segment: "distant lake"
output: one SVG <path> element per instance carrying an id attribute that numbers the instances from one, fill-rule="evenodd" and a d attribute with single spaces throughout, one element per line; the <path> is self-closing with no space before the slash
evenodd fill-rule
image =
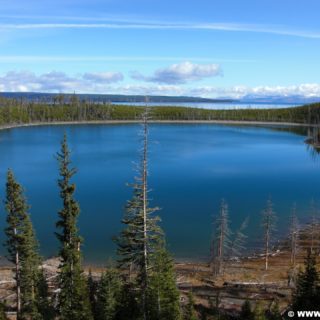
<path id="1" fill-rule="evenodd" d="M 279 217 L 278 234 L 283 238 L 288 227 L 288 218 L 292 205 L 296 202 L 300 221 L 307 222 L 310 199 L 320 200 L 320 163 L 307 149 L 303 135 L 277 130 L 271 127 L 238 126 L 209 124 L 152 124 L 150 128 L 150 183 L 152 204 L 161 207 L 162 226 L 166 233 L 169 247 L 177 259 L 204 259 L 208 256 L 213 215 L 218 214 L 221 197 L 229 203 L 231 226 L 235 230 L 246 216 L 250 216 L 249 233 L 249 247 L 255 249 L 261 238 L 260 215 L 270 194 Z M 28 200 L 31 205 L 32 217 L 44 256 L 57 255 L 57 242 L 53 234 L 58 211 L 61 206 L 57 187 L 58 167 L 54 156 L 65 131 L 68 135 L 74 166 L 79 169 L 75 179 L 77 186 L 76 197 L 81 205 L 80 231 L 85 240 L 83 247 L 86 263 L 103 263 L 116 252 L 111 238 L 121 230 L 120 221 L 126 201 L 131 198 L 131 189 L 125 184 L 134 180 L 134 164 L 138 159 L 140 125 L 134 124 L 121 125 L 87 125 L 26 127 L 0 131 L 0 194 L 3 201 L 6 169 L 13 168 L 17 178 L 25 187 Z M 5 214 L 1 200 L 0 230 L 4 228 Z M 4 235 L 1 231 L 0 242 L 4 242 Z"/>
<path id="2" fill-rule="evenodd" d="M 302 104 L 284 103 L 256 103 L 234 102 L 222 102 L 216 103 L 202 102 L 204 103 L 198 102 L 173 102 L 169 103 L 159 102 L 155 103 L 150 101 L 147 105 L 151 107 L 154 106 L 175 106 L 196 108 L 211 109 L 264 109 L 283 108 L 294 107 Z M 135 102 L 127 102 L 119 103 L 117 102 L 112 104 L 119 105 L 145 106 L 147 103 Z"/>

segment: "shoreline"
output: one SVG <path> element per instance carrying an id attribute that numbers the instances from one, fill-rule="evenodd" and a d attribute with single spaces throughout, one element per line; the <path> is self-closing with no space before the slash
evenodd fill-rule
<path id="1" fill-rule="evenodd" d="M 150 120 L 149 123 L 154 124 L 216 124 L 233 125 L 272 126 L 279 126 L 302 127 L 319 127 L 319 125 L 302 123 L 282 122 L 253 121 L 243 120 L 240 121 L 236 120 Z M 90 121 L 64 121 L 42 122 L 36 122 L 16 124 L 0 125 L 0 130 L 6 130 L 25 127 L 42 126 L 67 125 L 92 125 L 99 124 L 103 125 L 124 124 L 138 124 L 142 122 L 139 120 L 94 120 Z"/>

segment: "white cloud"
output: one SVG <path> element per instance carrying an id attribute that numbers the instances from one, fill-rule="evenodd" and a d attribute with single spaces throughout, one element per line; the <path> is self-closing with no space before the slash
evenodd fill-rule
<path id="1" fill-rule="evenodd" d="M 266 98 L 275 96 L 284 97 L 298 96 L 311 98 L 312 97 L 320 97 L 320 83 L 309 83 L 286 86 L 259 86 L 251 87 L 242 85 L 227 87 L 205 86 L 192 86 L 180 85 L 175 83 L 149 84 L 114 84 L 119 82 L 123 79 L 123 75 L 118 72 L 90 73 L 81 74 L 76 76 L 71 76 L 61 72 L 54 71 L 38 75 L 29 71 L 11 71 L 0 76 L 0 92 L 25 92 L 29 91 L 46 92 L 63 92 L 68 93 L 72 92 L 83 93 L 99 93 L 130 94 L 153 95 L 179 95 L 196 96 L 212 98 L 227 98 L 240 99 L 244 97 Z"/>
<path id="2" fill-rule="evenodd" d="M 320 97 L 320 83 L 311 83 L 307 84 L 303 84 L 287 86 L 255 86 L 257 87 L 239 86 L 226 87 L 224 88 L 211 86 L 197 87 L 191 89 L 190 92 L 191 94 L 196 96 L 211 97 L 222 97 L 238 99 L 248 96 L 260 98 L 266 98 L 275 96 L 286 97 L 294 96 L 311 97 Z"/>
<path id="3" fill-rule="evenodd" d="M 202 79 L 215 76 L 222 75 L 222 71 L 219 65 L 215 64 L 194 64 L 190 62 L 185 62 L 178 64 L 174 64 L 166 68 L 156 70 L 152 76 L 145 76 L 136 71 L 131 74 L 132 79 L 141 80 L 149 82 L 161 83 L 170 84 L 182 84 L 191 81 L 201 80 Z"/>
<path id="4" fill-rule="evenodd" d="M 96 19 L 90 23 L 74 22 L 74 20 L 84 20 L 79 17 L 65 17 L 71 22 L 55 23 L 0 23 L 0 29 L 4 30 L 23 29 L 135 29 L 148 30 L 152 29 L 163 30 L 202 30 L 215 31 L 238 32 L 263 33 L 287 36 L 318 39 L 320 38 L 320 30 L 302 30 L 269 25 L 253 24 L 225 23 L 189 23 L 151 22 L 143 20 L 139 21 L 135 20 L 125 20 L 107 19 L 108 23 L 100 23 L 101 19 Z"/>
<path id="5" fill-rule="evenodd" d="M 70 76 L 62 72 L 53 71 L 39 75 L 28 71 L 19 71 L 21 72 L 10 71 L 0 77 L 0 85 L 1 91 L 12 91 L 10 92 L 19 91 L 24 92 L 28 91 L 51 92 L 103 92 L 107 87 L 111 83 L 122 81 L 123 77 L 122 73 L 116 72 L 94 73 L 85 73 L 84 75 L 74 76 Z"/>
<path id="6" fill-rule="evenodd" d="M 122 73 L 118 72 L 105 72 L 103 73 L 86 73 L 83 75 L 83 79 L 95 82 L 112 83 L 122 81 L 123 79 L 124 78 Z"/>

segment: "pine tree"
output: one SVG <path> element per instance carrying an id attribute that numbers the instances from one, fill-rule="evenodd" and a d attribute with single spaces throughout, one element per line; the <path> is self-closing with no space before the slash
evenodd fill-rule
<path id="1" fill-rule="evenodd" d="M 89 294 L 89 299 L 93 317 L 96 320 L 97 318 L 97 298 L 98 282 L 94 280 L 92 274 L 91 270 L 89 270 L 89 272 L 87 282 Z"/>
<path id="2" fill-rule="evenodd" d="M 267 200 L 267 205 L 265 209 L 262 213 L 262 226 L 264 230 L 264 236 L 265 256 L 265 270 L 268 270 L 269 262 L 270 248 L 272 240 L 272 237 L 275 230 L 275 227 L 276 215 L 273 209 L 273 204 L 271 199 Z"/>
<path id="3" fill-rule="evenodd" d="M 243 304 L 241 308 L 241 312 L 240 315 L 239 320 L 254 320 L 254 312 L 252 311 L 251 304 L 249 300 L 246 300 Z"/>
<path id="4" fill-rule="evenodd" d="M 161 320 L 177 320 L 181 319 L 180 304 L 180 295 L 176 283 L 173 259 L 171 258 L 166 249 L 162 246 L 157 252 L 155 256 L 154 269 L 151 275 L 150 280 L 149 299 L 148 299 L 150 307 L 150 319 Z"/>
<path id="5" fill-rule="evenodd" d="M 319 278 L 319 274 L 316 268 L 316 259 L 315 254 L 311 252 L 311 249 L 309 249 L 305 261 L 305 268 L 304 272 L 300 272 L 298 276 L 297 283 L 296 291 L 293 300 L 293 304 L 292 308 L 294 311 L 301 310 L 318 310 L 320 303 L 320 291 L 319 284 L 320 286 Z"/>
<path id="6" fill-rule="evenodd" d="M 122 281 L 120 275 L 118 271 L 113 269 L 109 269 L 102 276 L 98 285 L 97 292 L 97 320 L 111 320 L 115 319 L 119 309 L 119 304 L 121 295 L 122 285 Z"/>
<path id="7" fill-rule="evenodd" d="M 10 169 L 7 174 L 6 193 L 6 199 L 5 204 L 7 212 L 7 227 L 5 231 L 7 238 L 6 246 L 9 254 L 8 259 L 15 264 L 16 293 L 17 301 L 17 319 L 44 319 L 45 313 L 45 306 L 49 305 L 48 296 L 39 288 L 42 284 L 41 271 L 40 267 L 41 261 L 38 251 L 38 245 L 28 211 L 29 207 L 26 201 L 21 185 L 16 181 L 12 171 Z"/>
<path id="8" fill-rule="evenodd" d="M 198 319 L 194 306 L 195 303 L 193 294 L 190 290 L 188 293 L 188 302 L 185 308 L 185 311 L 184 320 L 196 320 Z"/>
<path id="9" fill-rule="evenodd" d="M 123 282 L 119 299 L 119 306 L 117 314 L 115 320 L 129 320 L 127 319 L 133 320 L 137 319 L 140 320 L 141 318 L 141 307 L 137 298 L 135 283 L 131 282 Z"/>
<path id="10" fill-rule="evenodd" d="M 120 269 L 129 270 L 136 269 L 136 274 L 135 281 L 139 290 L 142 319 L 147 320 L 148 308 L 147 294 L 149 286 L 150 274 L 153 267 L 152 262 L 153 257 L 159 245 L 159 242 L 162 237 L 162 232 L 158 224 L 159 218 L 153 214 L 159 209 L 149 207 L 148 188 L 148 112 L 147 108 L 143 115 L 143 131 L 142 150 L 140 164 L 138 169 L 139 175 L 132 186 L 133 188 L 133 198 L 127 203 L 125 216 L 121 222 L 126 226 L 116 240 L 118 247 L 118 252 L 119 258 L 118 262 Z"/>
<path id="11" fill-rule="evenodd" d="M 63 207 L 59 213 L 59 219 L 56 225 L 60 232 L 55 232 L 61 246 L 59 254 L 61 261 L 59 267 L 59 283 L 60 291 L 58 299 L 58 312 L 61 320 L 68 320 L 72 319 L 83 320 L 88 320 L 92 319 L 92 315 L 90 307 L 89 297 L 86 279 L 83 274 L 81 263 L 81 256 L 80 247 L 82 239 L 80 238 L 77 225 L 77 221 L 80 211 L 79 205 L 74 198 L 75 184 L 71 183 L 72 178 L 76 172 L 76 169 L 70 167 L 71 163 L 70 156 L 70 152 L 67 143 L 67 138 L 65 134 L 61 146 L 61 150 L 57 155 L 60 168 L 60 179 L 57 181 L 60 188 L 60 196 L 63 202 Z"/>
<path id="12" fill-rule="evenodd" d="M 31 221 L 28 215 L 27 215 L 21 230 L 23 238 L 20 244 L 21 254 L 20 283 L 21 281 L 21 319 L 42 319 L 46 315 L 41 313 L 42 303 L 46 303 L 47 296 L 43 297 L 39 295 L 41 271 L 40 267 L 41 261 L 38 251 L 38 244 L 35 237 Z"/>

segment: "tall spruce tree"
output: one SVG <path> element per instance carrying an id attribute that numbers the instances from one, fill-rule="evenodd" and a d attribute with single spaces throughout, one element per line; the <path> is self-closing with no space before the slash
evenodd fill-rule
<path id="1" fill-rule="evenodd" d="M 59 319 L 64 320 L 88 320 L 92 319 L 87 282 L 84 276 L 81 264 L 81 256 L 80 247 L 82 240 L 79 235 L 77 222 L 80 211 L 79 205 L 74 198 L 75 184 L 70 181 L 76 172 L 76 168 L 71 168 L 70 151 L 68 147 L 66 134 L 62 140 L 61 145 L 61 150 L 57 154 L 60 170 L 60 179 L 57 181 L 60 189 L 60 196 L 63 203 L 63 207 L 59 212 L 59 219 L 56 225 L 58 231 L 56 235 L 60 243 L 60 251 L 59 253 L 61 261 L 59 267 L 59 283 L 60 291 L 58 299 L 58 309 Z"/>
<path id="2" fill-rule="evenodd" d="M 150 278 L 149 299 L 150 307 L 150 319 L 159 320 L 177 320 L 181 319 L 180 304 L 180 295 L 177 287 L 176 282 L 173 259 L 170 256 L 164 246 L 158 250 L 155 255 L 154 268 Z"/>
<path id="3" fill-rule="evenodd" d="M 116 316 L 119 311 L 121 298 L 122 283 L 122 279 L 119 273 L 116 269 L 109 269 L 102 275 L 97 289 L 96 320 L 111 320 L 116 319 Z"/>
<path id="4" fill-rule="evenodd" d="M 292 308 L 294 311 L 303 310 L 318 310 L 320 303 L 320 290 L 319 273 L 316 268 L 316 257 L 310 248 L 305 259 L 305 270 L 298 275 L 296 291 L 293 299 L 293 303 Z"/>
<path id="5" fill-rule="evenodd" d="M 120 268 L 128 271 L 135 270 L 135 280 L 139 295 L 139 301 L 142 319 L 148 319 L 150 304 L 147 300 L 150 283 L 150 275 L 153 268 L 153 258 L 161 240 L 162 236 L 162 231 L 158 224 L 159 218 L 153 214 L 159 209 L 149 207 L 148 170 L 148 136 L 149 130 L 148 126 L 149 112 L 147 108 L 142 116 L 142 149 L 140 163 L 138 170 L 139 175 L 135 178 L 135 182 L 132 186 L 133 188 L 133 198 L 127 203 L 125 215 L 122 222 L 125 226 L 120 235 L 116 240 L 118 247 L 118 253 L 119 257 L 118 262 Z"/>
<path id="6" fill-rule="evenodd" d="M 49 319 L 47 316 L 49 305 L 47 293 L 40 289 L 46 285 L 45 281 L 42 276 L 42 272 L 40 268 L 41 263 L 41 259 L 38 252 L 38 245 L 28 211 L 29 207 L 27 203 L 24 195 L 22 186 L 16 181 L 13 173 L 10 169 L 7 174 L 6 193 L 6 198 L 5 203 L 7 214 L 7 227 L 5 231 L 7 237 L 6 246 L 9 254 L 8 259 L 15 264 L 16 293 L 17 305 L 17 319 Z"/>
<path id="7" fill-rule="evenodd" d="M 194 302 L 194 297 L 192 291 L 189 291 L 188 294 L 188 301 L 186 307 L 185 305 L 185 309 L 184 320 L 196 320 L 198 319 L 197 314 L 194 307 L 195 301 Z"/>

